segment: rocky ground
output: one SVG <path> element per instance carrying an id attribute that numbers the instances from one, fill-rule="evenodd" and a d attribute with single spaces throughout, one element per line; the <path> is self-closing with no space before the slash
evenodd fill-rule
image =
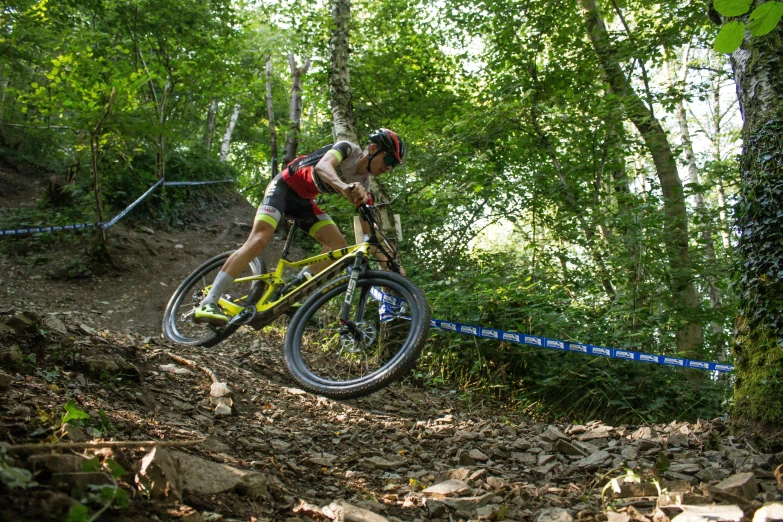
<path id="1" fill-rule="evenodd" d="M 610 521 L 721 520 L 759 519 L 758 512 L 783 509 L 783 482 L 778 471 L 783 455 L 765 453 L 735 437 L 721 420 L 649 426 L 609 426 L 596 421 L 585 425 L 539 423 L 494 409 L 467 410 L 457 402 L 400 383 L 366 399 L 338 402 L 303 393 L 285 379 L 279 346 L 281 330 L 239 332 L 235 343 L 210 351 L 173 346 L 154 338 L 118 333 L 32 313 L 5 314 L 0 327 L 2 373 L 0 377 L 3 454 L 1 516 L 8 520 L 65 520 L 68 512 L 81 506 L 92 515 L 107 505 L 101 520 L 461 520 Z"/>
<path id="2" fill-rule="evenodd" d="M 609 426 L 597 420 L 583 425 L 536 422 L 498 405 L 470 408 L 449 395 L 400 383 L 365 399 L 337 402 L 302 392 L 284 375 L 281 348 L 284 322 L 259 332 L 242 329 L 226 343 L 210 350 L 175 346 L 160 339 L 159 324 L 164 305 L 179 281 L 205 258 L 243 241 L 252 208 L 238 200 L 220 211 L 227 219 L 208 218 L 173 232 L 133 227 L 114 231 L 119 270 L 64 280 L 54 272 L 62 253 L 32 267 L 21 253 L 0 257 L 6 295 L 0 319 L 0 520 L 245 521 L 519 520 L 540 522 L 599 521 L 783 520 L 783 449 L 756 437 L 741 435 L 720 419 L 641 426 Z"/>

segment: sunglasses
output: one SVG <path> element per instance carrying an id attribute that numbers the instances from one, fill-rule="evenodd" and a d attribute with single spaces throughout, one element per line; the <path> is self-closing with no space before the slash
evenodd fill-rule
<path id="1" fill-rule="evenodd" d="M 393 168 L 400 164 L 391 152 L 385 150 L 384 155 L 384 164 Z"/>

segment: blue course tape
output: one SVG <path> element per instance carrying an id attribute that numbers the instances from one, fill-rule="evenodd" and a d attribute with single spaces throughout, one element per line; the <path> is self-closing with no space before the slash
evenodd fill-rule
<path id="1" fill-rule="evenodd" d="M 108 222 L 102 223 L 75 224 L 59 226 L 53 226 L 4 230 L 0 230 L 0 236 L 30 234 L 44 232 L 51 232 L 69 230 L 77 230 L 95 227 L 99 227 L 105 230 L 116 224 L 120 220 L 126 216 L 129 212 L 157 188 L 162 185 L 169 186 L 186 186 L 205 185 L 221 183 L 230 183 L 236 180 L 201 181 L 197 182 L 188 182 L 184 181 L 176 182 L 167 182 L 163 179 L 160 179 L 143 194 L 132 203 L 125 209 Z M 10 209 L 0 209 L 1 210 L 12 210 Z"/>
<path id="2" fill-rule="evenodd" d="M 164 185 L 167 186 L 188 186 L 205 185 L 223 183 L 232 183 L 236 180 L 226 179 L 228 180 L 209 181 L 187 182 L 188 181 L 170 182 L 165 182 Z"/>
<path id="3" fill-rule="evenodd" d="M 540 348 L 545 348 L 560 351 L 585 354 L 618 359 L 709 371 L 729 372 L 735 369 L 732 365 L 638 352 L 570 342 L 515 332 L 488 328 L 437 319 L 431 319 L 431 326 L 446 331 L 463 334 L 486 339 L 491 339 Z M 399 311 L 404 300 L 398 297 L 387 294 L 373 288 L 370 293 L 375 299 L 381 302 L 380 313 L 382 321 L 387 321 L 393 318 L 395 312 Z"/>
<path id="4" fill-rule="evenodd" d="M 143 200 L 152 192 L 159 186 L 164 183 L 164 179 L 162 178 L 151 187 L 143 194 L 132 203 L 124 210 L 107 223 L 102 223 L 101 226 L 103 229 L 107 229 L 115 224 L 124 217 L 136 206 Z"/>
<path id="5" fill-rule="evenodd" d="M 31 234 L 43 232 L 52 232 L 66 230 L 80 230 L 100 226 L 100 223 L 87 223 L 85 224 L 77 224 L 58 226 L 39 227 L 5 230 L 0 230 L 0 236 L 13 235 Z"/>

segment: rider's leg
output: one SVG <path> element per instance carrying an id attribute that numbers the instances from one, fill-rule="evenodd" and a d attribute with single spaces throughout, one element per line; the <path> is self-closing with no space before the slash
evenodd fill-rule
<path id="1" fill-rule="evenodd" d="M 194 312 L 194 322 L 205 322 L 219 325 L 225 323 L 230 319 L 220 308 L 217 304 L 220 298 L 233 284 L 236 279 L 255 257 L 260 255 L 272 237 L 277 226 L 285 211 L 288 187 L 284 182 L 280 181 L 281 175 L 277 175 L 267 186 L 264 201 L 257 211 L 252 231 L 244 244 L 227 259 L 217 276 L 208 294 L 199 307 Z"/>
<path id="2" fill-rule="evenodd" d="M 322 245 L 322 253 L 347 247 L 346 241 L 336 225 L 331 222 L 319 228 L 311 235 Z M 311 266 L 311 270 L 315 275 L 334 262 L 333 260 L 327 260 L 315 264 Z"/>
<path id="3" fill-rule="evenodd" d="M 222 294 L 232 285 L 234 281 L 249 264 L 255 258 L 261 254 L 275 232 L 271 224 L 261 220 L 256 220 L 249 236 L 245 243 L 228 258 L 222 267 L 208 295 L 201 304 L 217 303 Z"/>

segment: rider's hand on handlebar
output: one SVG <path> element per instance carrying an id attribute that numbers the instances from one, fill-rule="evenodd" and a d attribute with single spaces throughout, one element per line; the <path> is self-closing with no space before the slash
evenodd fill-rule
<path id="1" fill-rule="evenodd" d="M 341 191 L 344 196 L 355 206 L 367 203 L 369 198 L 364 188 L 361 184 L 357 183 L 353 183 L 348 185 Z"/>

